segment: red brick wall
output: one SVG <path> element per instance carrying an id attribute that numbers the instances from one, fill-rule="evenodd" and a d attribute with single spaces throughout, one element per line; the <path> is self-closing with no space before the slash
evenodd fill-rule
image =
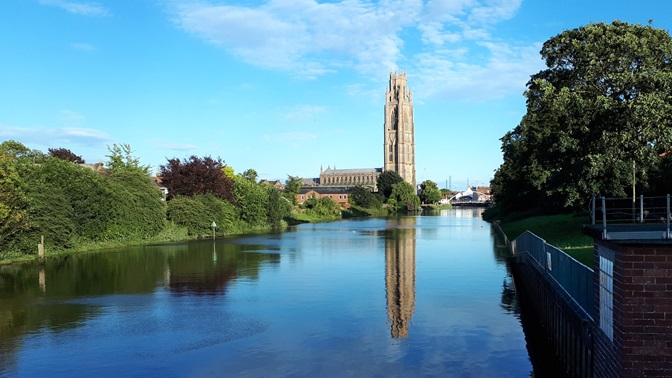
<path id="1" fill-rule="evenodd" d="M 299 204 L 303 204 L 308 198 L 314 198 L 312 197 L 319 198 L 328 197 L 338 204 L 346 209 L 348 209 L 350 206 L 348 199 L 348 193 L 324 194 L 322 194 L 314 190 L 311 190 L 304 194 L 297 194 L 296 197 Z"/>
<path id="2" fill-rule="evenodd" d="M 672 377 L 672 245 L 626 245 L 597 241 L 595 247 L 595 318 L 596 322 L 594 340 L 595 344 L 594 377 Z M 614 264 L 613 283 L 613 342 L 601 331 L 599 321 L 599 245 L 604 250 L 613 251 Z"/>

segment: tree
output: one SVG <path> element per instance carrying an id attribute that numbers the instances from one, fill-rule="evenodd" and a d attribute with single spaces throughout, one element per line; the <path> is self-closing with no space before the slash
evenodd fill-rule
<path id="1" fill-rule="evenodd" d="M 672 101 L 672 38 L 665 30 L 615 21 L 611 24 L 598 23 L 563 32 L 544 43 L 541 53 L 547 68 L 532 76 L 527 85 L 527 112 L 517 127 L 502 137 L 503 163 L 496 172 L 491 185 L 496 203 L 508 210 L 538 208 L 557 210 L 581 207 L 591 195 L 624 196 L 630 192 L 634 164 L 639 190 L 656 190 L 651 186 L 655 181 L 656 167 L 660 165 L 661 154 L 672 146 Z"/>
<path id="2" fill-rule="evenodd" d="M 421 183 L 420 188 L 420 198 L 422 203 L 431 204 L 438 203 L 441 199 L 441 190 L 440 192 L 436 183 L 430 180 L 426 180 Z"/>
<path id="3" fill-rule="evenodd" d="M 235 204 L 240 210 L 240 216 L 243 221 L 254 227 L 263 226 L 267 220 L 267 210 L 269 205 L 268 200 L 268 192 L 262 186 L 248 180 L 242 176 L 237 176 L 234 182 L 234 192 Z"/>
<path id="4" fill-rule="evenodd" d="M 398 172 L 394 171 L 383 171 L 379 176 L 377 180 L 377 187 L 379 192 L 383 194 L 384 198 L 389 198 L 392 192 L 393 185 L 404 181 L 402 177 L 400 176 Z"/>
<path id="5" fill-rule="evenodd" d="M 45 159 L 46 155 L 42 152 L 38 150 L 31 149 L 19 142 L 11 140 L 9 140 L 0 144 L 0 153 L 5 153 L 11 156 L 16 159 L 21 160 L 27 161 L 31 163 L 40 163 Z"/>
<path id="6" fill-rule="evenodd" d="M 282 225 L 282 220 L 290 215 L 291 205 L 286 199 L 282 197 L 278 189 L 272 186 L 264 185 L 268 195 L 267 220 L 273 229 L 280 229 Z"/>
<path id="7" fill-rule="evenodd" d="M 160 165 L 159 172 L 162 184 L 167 187 L 171 196 L 179 195 L 190 196 L 201 194 L 211 193 L 218 197 L 234 202 L 233 188 L 233 180 L 225 175 L 222 169 L 225 167 L 225 163 L 220 158 L 214 159 L 209 156 L 202 158 L 193 155 L 188 159 L 181 160 L 177 158 L 169 159 L 167 165 Z"/>
<path id="8" fill-rule="evenodd" d="M 13 164 L 15 159 L 9 154 L 0 151 L 0 251 L 4 243 L 12 236 L 28 227 L 25 198 L 23 193 L 20 189 L 20 179 Z"/>
<path id="9" fill-rule="evenodd" d="M 64 148 L 48 148 L 48 155 L 55 158 L 63 160 L 72 162 L 78 164 L 83 164 L 85 163 L 84 159 L 80 156 L 75 154 L 68 149 Z"/>
<path id="10" fill-rule="evenodd" d="M 150 167 L 149 165 L 144 166 L 140 165 L 139 158 L 133 156 L 133 152 L 129 144 L 113 144 L 113 147 L 107 146 L 107 148 L 110 154 L 105 156 L 109 158 L 106 164 L 108 170 L 112 173 L 117 173 L 123 171 L 134 171 L 143 173 L 148 176 Z"/>
<path id="11" fill-rule="evenodd" d="M 242 173 L 242 177 L 253 183 L 257 183 L 258 174 L 257 174 L 256 170 L 252 169 L 248 169 Z"/>
<path id="12" fill-rule="evenodd" d="M 350 190 L 349 198 L 353 204 L 366 208 L 380 208 L 381 204 L 380 200 L 367 188 L 360 186 L 356 186 Z"/>
<path id="13" fill-rule="evenodd" d="M 420 203 L 420 199 L 415 193 L 415 188 L 409 183 L 405 181 L 397 183 L 392 186 L 392 192 L 389 198 L 394 201 L 397 207 L 404 206 L 409 210 L 415 210 L 419 207 Z"/>
<path id="14" fill-rule="evenodd" d="M 294 205 L 298 204 L 297 203 L 296 195 L 301 191 L 302 181 L 301 177 L 288 175 L 288 179 L 286 180 L 284 189 L 283 193 L 283 197 L 290 201 Z"/>

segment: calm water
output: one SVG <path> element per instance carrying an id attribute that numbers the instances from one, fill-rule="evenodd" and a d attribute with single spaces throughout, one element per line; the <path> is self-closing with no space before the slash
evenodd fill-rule
<path id="1" fill-rule="evenodd" d="M 280 376 L 389 376 L 526 377 L 532 371 L 509 274 L 489 225 L 481 220 L 479 209 L 443 211 L 440 216 L 428 216 L 344 221 L 325 224 L 305 224 L 281 234 L 132 248 L 48 260 L 45 265 L 0 266 L 0 376 L 195 376 L 275 377 Z"/>

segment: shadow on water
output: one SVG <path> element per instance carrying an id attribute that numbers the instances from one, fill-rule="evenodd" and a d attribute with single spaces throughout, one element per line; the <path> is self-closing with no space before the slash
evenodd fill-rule
<path id="1" fill-rule="evenodd" d="M 516 315 L 519 320 L 525 336 L 527 351 L 534 370 L 529 375 L 538 378 L 567 378 L 562 363 L 556 354 L 552 352 L 555 347 L 545 338 L 545 333 L 533 308 L 527 301 L 532 300 L 524 296 L 524 290 L 517 289 L 508 260 L 511 255 L 502 236 L 492 226 L 491 231 L 493 237 L 495 258 L 498 263 L 505 263 L 507 274 L 502 286 L 502 308 Z"/>

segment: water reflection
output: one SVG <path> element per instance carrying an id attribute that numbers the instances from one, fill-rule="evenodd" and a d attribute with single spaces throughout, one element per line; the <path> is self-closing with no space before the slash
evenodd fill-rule
<path id="1" fill-rule="evenodd" d="M 385 274 L 388 322 L 390 326 L 392 338 L 407 338 L 415 306 L 415 266 L 416 244 L 416 217 L 405 217 L 394 221 L 395 227 L 388 229 L 385 236 Z"/>
<path id="2" fill-rule="evenodd" d="M 42 264 L 23 264 L 0 267 L 0 376 L 12 370 L 16 362 L 15 354 L 23 347 L 24 335 L 39 332 L 60 333 L 84 326 L 105 314 L 130 308 L 134 311 L 144 311 L 140 304 L 151 299 L 135 300 L 133 296 L 140 298 L 150 298 L 160 289 L 176 296 L 192 295 L 197 296 L 223 294 L 232 281 L 238 278 L 256 280 L 262 266 L 279 264 L 280 254 L 257 252 L 267 247 L 259 245 L 239 245 L 223 239 L 216 242 L 207 241 L 127 248 L 122 250 L 49 258 Z"/>

